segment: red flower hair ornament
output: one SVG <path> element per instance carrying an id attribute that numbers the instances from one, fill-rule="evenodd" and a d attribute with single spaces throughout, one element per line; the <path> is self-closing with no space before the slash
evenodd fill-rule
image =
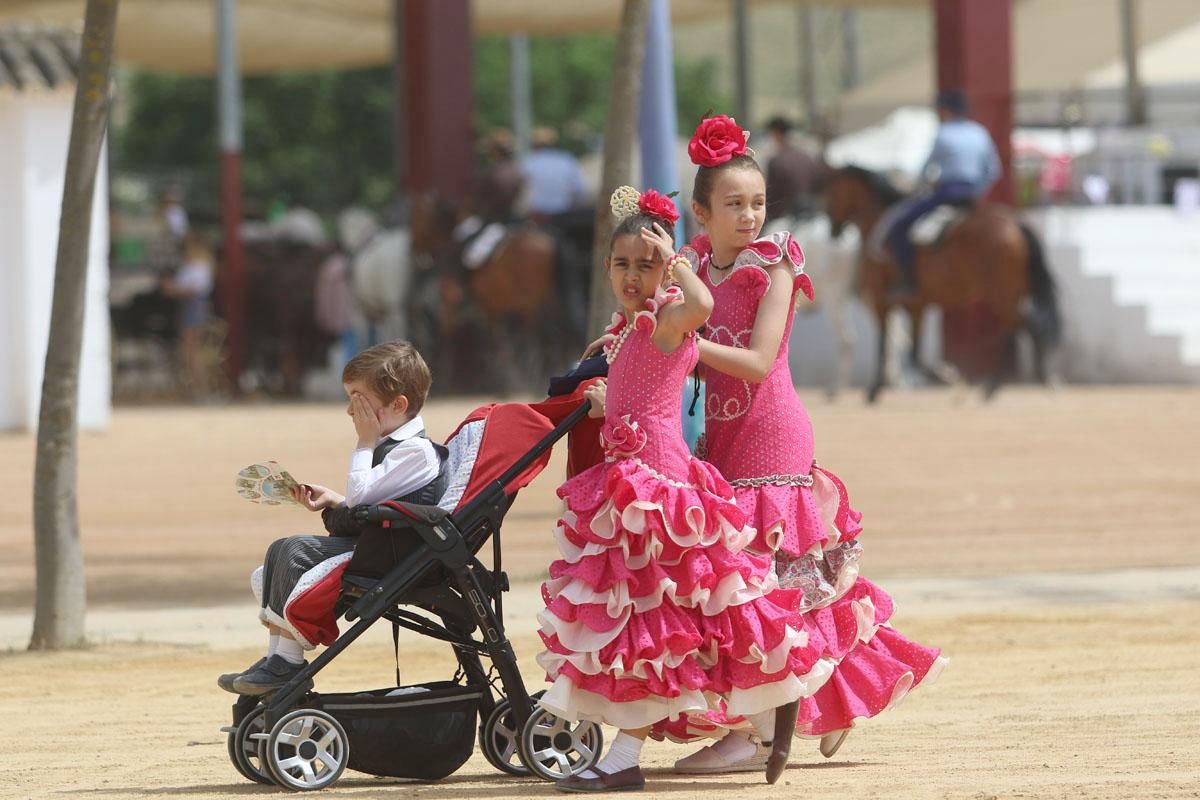
<path id="1" fill-rule="evenodd" d="M 688 153 L 691 161 L 698 166 L 711 167 L 719 166 L 735 157 L 747 154 L 749 131 L 741 129 L 732 117 L 718 115 L 702 119 L 688 145 Z"/>
<path id="2" fill-rule="evenodd" d="M 674 202 L 670 196 L 664 195 L 652 189 L 648 189 L 638 197 L 638 208 L 640 212 L 648 216 L 663 220 L 669 223 L 669 227 L 673 227 L 680 217 Z"/>
<path id="3" fill-rule="evenodd" d="M 610 205 L 614 216 L 620 219 L 639 213 L 658 219 L 666 223 L 668 228 L 673 227 L 680 217 L 671 195 L 664 195 L 650 188 L 639 195 L 635 188 L 625 185 L 615 190 L 610 199 Z"/>

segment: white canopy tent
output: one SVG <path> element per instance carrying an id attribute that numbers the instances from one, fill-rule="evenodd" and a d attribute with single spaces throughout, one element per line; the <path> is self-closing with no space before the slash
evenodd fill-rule
<path id="1" fill-rule="evenodd" d="M 238 0 L 239 55 L 242 71 L 249 74 L 295 69 L 340 68 L 390 63 L 393 55 L 393 0 Z M 191 73 L 208 73 L 214 70 L 214 3 L 210 0 L 122 0 L 118 23 L 117 46 L 119 60 L 152 69 Z M 622 0 L 576 0 L 553 2 L 542 0 L 473 0 L 471 25 L 476 35 L 523 33 L 536 35 L 615 31 L 620 20 Z M 83 0 L 0 0 L 0 24 L 15 21 L 62 26 L 79 25 L 84 5 Z M 731 0 L 677 0 L 671 4 L 673 23 L 731 15 Z M 918 7 L 928 5 L 929 0 L 823 0 L 825 5 Z M 781 0 L 748 0 L 751 7 Z"/>

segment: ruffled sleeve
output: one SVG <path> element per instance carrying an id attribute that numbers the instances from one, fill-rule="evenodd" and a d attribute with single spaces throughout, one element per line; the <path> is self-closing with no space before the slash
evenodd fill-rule
<path id="1" fill-rule="evenodd" d="M 708 236 L 704 234 L 699 234 L 690 242 L 679 250 L 679 254 L 686 257 L 693 272 L 698 272 L 704 257 L 710 254 L 711 250 L 711 244 Z"/>
<path id="2" fill-rule="evenodd" d="M 670 304 L 683 301 L 683 292 L 678 286 L 671 286 L 665 289 L 659 289 L 652 298 L 647 298 L 645 302 L 645 310 L 638 312 L 633 320 L 636 329 L 651 335 L 655 332 L 657 324 L 657 315 L 660 310 Z"/>
<path id="3" fill-rule="evenodd" d="M 742 280 L 755 287 L 759 296 L 766 291 L 770 281 L 764 269 L 783 261 L 788 264 L 793 274 L 793 292 L 798 288 L 810 301 L 815 297 L 811 279 L 804 272 L 804 255 L 802 249 L 790 232 L 780 231 L 760 238 L 744 249 L 735 261 L 734 268 L 739 273 L 749 273 Z M 738 267 L 757 267 L 758 269 L 739 270 Z M 762 278 L 750 277 L 756 273 Z"/>

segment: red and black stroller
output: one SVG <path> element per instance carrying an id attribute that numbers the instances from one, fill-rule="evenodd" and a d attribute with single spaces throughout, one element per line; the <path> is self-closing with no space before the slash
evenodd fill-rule
<path id="1" fill-rule="evenodd" d="M 286 685 L 267 697 L 240 697 L 233 707 L 233 726 L 227 727 L 229 756 L 240 773 L 250 780 L 294 790 L 313 790 L 332 785 L 347 768 L 379 775 L 435 780 L 453 773 L 471 756 L 477 738 L 486 759 L 503 773 L 557 780 L 587 769 L 600 757 L 601 727 L 591 722 L 569 723 L 541 709 L 527 692 L 504 629 L 502 596 L 509 584 L 501 566 L 501 523 L 516 494 L 544 469 L 554 444 L 573 429 L 570 471 L 576 471 L 600 458 L 596 420 L 588 419 L 582 388 L 539 404 L 498 403 L 475 410 L 448 439 L 450 480 L 447 491 L 437 507 L 392 502 L 355 509 L 364 527 L 352 557 L 334 566 L 317 565 L 321 573 L 289 601 L 286 616 L 293 627 L 330 646 Z M 379 619 L 391 621 L 397 644 L 400 627 L 450 643 L 459 666 L 452 680 L 347 694 L 309 692 L 314 677 Z M 476 556 L 490 539 L 493 563 L 487 568 Z M 335 619 L 343 616 L 354 623 L 338 636 Z"/>

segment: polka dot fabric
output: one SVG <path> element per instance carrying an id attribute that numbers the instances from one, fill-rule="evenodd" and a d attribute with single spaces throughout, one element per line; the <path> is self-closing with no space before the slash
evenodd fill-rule
<path id="1" fill-rule="evenodd" d="M 828 674 L 819 670 L 820 660 L 792 610 L 767 598 L 777 590 L 771 554 L 746 550 L 756 535 L 730 486 L 713 466 L 692 457 L 682 437 L 680 398 L 686 374 L 695 366 L 698 351 L 694 336 L 666 355 L 652 341 L 659 306 L 674 299 L 663 295 L 635 317 L 629 330 L 622 316 L 610 329 L 613 345 L 602 437 L 607 460 L 571 478 L 558 490 L 567 507 L 554 533 L 560 554 L 542 588 L 545 607 L 539 618 L 544 649 L 537 659 L 553 685 L 539 702 L 564 719 L 591 719 L 629 730 L 683 715 L 729 710 L 740 715 L 754 714 L 815 693 Z"/>
<path id="2" fill-rule="evenodd" d="M 832 675 L 814 694 L 802 699 L 796 733 L 817 736 L 854 725 L 854 719 L 873 716 L 894 704 L 914 686 L 938 672 L 944 662 L 938 650 L 913 643 L 888 626 L 894 605 L 886 592 L 858 575 L 860 514 L 852 509 L 845 485 L 834 473 L 815 466 L 813 428 L 793 386 L 788 363 L 789 318 L 772 369 L 757 385 L 709 369 L 706 374 L 706 456 L 733 485 L 738 505 L 758 531 L 750 551 L 775 555 L 783 585 L 771 598 L 793 609 L 800 625 Z M 715 298 L 715 309 L 704 332 L 709 341 L 748 348 L 760 300 L 770 281 L 766 268 L 783 261 L 793 269 L 793 292 L 813 296 L 811 284 L 803 273 L 803 253 L 791 235 L 783 231 L 759 240 L 740 254 L 727 274 L 712 268 L 710 243 L 700 236 L 683 251 Z M 720 736 L 720 728 L 745 726 L 729 713 L 709 713 L 672 726 L 667 735 L 684 740 L 702 732 Z"/>

